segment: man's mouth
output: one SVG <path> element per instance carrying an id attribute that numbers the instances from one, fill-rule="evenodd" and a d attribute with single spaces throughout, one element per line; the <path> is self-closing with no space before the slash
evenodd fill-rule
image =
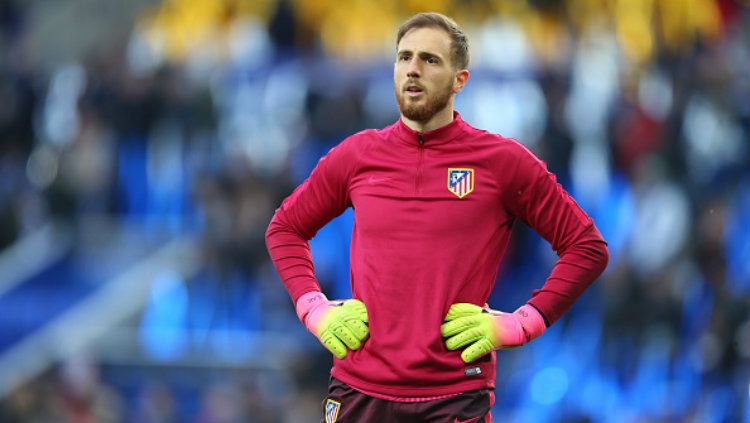
<path id="1" fill-rule="evenodd" d="M 417 85 L 407 85 L 404 90 L 405 91 L 407 96 L 413 97 L 417 97 L 423 93 L 423 88 Z"/>

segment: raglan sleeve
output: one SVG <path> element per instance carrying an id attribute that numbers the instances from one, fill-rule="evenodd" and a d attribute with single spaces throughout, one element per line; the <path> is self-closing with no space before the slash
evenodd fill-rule
<path id="1" fill-rule="evenodd" d="M 320 287 L 314 273 L 314 269 L 309 242 L 323 226 L 346 210 L 351 204 L 349 185 L 357 159 L 357 140 L 350 137 L 331 149 L 328 153 L 321 158 L 307 179 L 294 190 L 281 204 L 274 214 L 265 233 L 266 246 L 273 264 L 293 302 L 307 292 L 320 291 Z"/>
<path id="2" fill-rule="evenodd" d="M 516 218 L 521 220 L 548 241 L 559 257 L 550 274 L 541 288 L 534 290 L 528 303 L 537 309 L 543 316 L 548 326 L 558 320 L 575 302 L 604 270 L 608 262 L 608 252 L 607 245 L 591 218 L 587 215 L 557 181 L 555 175 L 548 171 L 546 165 L 532 153 L 519 143 L 511 140 L 515 170 L 512 175 L 510 184 L 505 191 L 504 202 L 508 211 Z"/>

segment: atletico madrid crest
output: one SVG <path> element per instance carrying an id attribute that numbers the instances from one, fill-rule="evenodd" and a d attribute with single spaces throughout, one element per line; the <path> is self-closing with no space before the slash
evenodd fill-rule
<path id="1" fill-rule="evenodd" d="M 462 198 L 473 192 L 475 179 L 474 169 L 466 168 L 448 168 L 448 190 L 459 198 Z"/>
<path id="2" fill-rule="evenodd" d="M 338 415 L 341 405 L 341 403 L 337 401 L 331 399 L 327 399 L 325 406 L 325 423 L 336 423 Z"/>

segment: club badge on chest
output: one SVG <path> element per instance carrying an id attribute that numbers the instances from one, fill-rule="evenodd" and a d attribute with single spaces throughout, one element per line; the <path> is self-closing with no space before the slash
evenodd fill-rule
<path id="1" fill-rule="evenodd" d="M 475 178 L 475 171 L 471 168 L 448 168 L 448 174 L 447 187 L 449 191 L 459 198 L 463 198 L 470 194 L 474 190 Z"/>

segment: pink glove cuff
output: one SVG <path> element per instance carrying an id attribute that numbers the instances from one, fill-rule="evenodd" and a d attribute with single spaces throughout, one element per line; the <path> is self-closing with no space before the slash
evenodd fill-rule
<path id="1" fill-rule="evenodd" d="M 327 298 L 321 291 L 312 291 L 307 293 L 306 293 L 299 297 L 295 305 L 297 316 L 304 325 L 309 328 L 308 323 L 312 311 L 316 308 L 328 302 Z"/>
<path id="2" fill-rule="evenodd" d="M 546 330 L 546 325 L 543 317 L 538 310 L 529 304 L 525 304 L 517 309 L 513 314 L 518 318 L 525 334 L 525 342 L 529 342 L 538 337 Z"/>

